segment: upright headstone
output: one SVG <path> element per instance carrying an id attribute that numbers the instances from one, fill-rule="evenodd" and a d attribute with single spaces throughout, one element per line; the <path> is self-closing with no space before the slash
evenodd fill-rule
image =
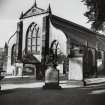
<path id="1" fill-rule="evenodd" d="M 16 68 L 17 66 L 16 70 L 17 68 L 17 74 L 18 76 L 22 76 L 23 66 L 23 64 L 21 63 L 16 63 Z"/>
<path id="2" fill-rule="evenodd" d="M 43 89 L 61 89 L 61 86 L 59 86 L 59 71 L 53 67 L 51 66 L 49 66 L 46 71 L 45 74 L 45 86 L 44 84 Z"/>

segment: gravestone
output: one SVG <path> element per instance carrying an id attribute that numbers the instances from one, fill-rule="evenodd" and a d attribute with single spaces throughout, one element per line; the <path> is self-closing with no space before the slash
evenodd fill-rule
<path id="1" fill-rule="evenodd" d="M 46 71 L 45 74 L 45 86 L 44 84 L 43 89 L 61 89 L 61 86 L 59 86 L 59 71 L 53 67 L 49 66 Z"/>
<path id="2" fill-rule="evenodd" d="M 23 64 L 21 63 L 16 63 L 17 76 L 22 76 L 23 66 Z"/>

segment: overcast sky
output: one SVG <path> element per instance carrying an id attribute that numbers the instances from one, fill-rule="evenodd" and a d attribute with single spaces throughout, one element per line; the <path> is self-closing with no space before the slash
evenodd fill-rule
<path id="1" fill-rule="evenodd" d="M 23 11 L 23 13 L 29 9 L 33 4 L 35 0 L 0 0 L 0 47 L 3 47 L 6 40 L 7 42 L 9 38 L 16 30 L 17 22 L 19 17 L 20 17 L 21 12 Z M 89 28 L 90 28 L 90 24 L 87 24 L 87 19 L 83 14 L 86 10 L 86 6 L 84 6 L 82 2 L 80 1 L 82 0 L 37 0 L 37 3 L 38 7 L 42 8 L 43 9 L 47 9 L 50 2 L 50 4 L 52 9 L 52 13 L 56 15 L 66 19 L 68 20 L 76 23 L 86 27 Z"/>

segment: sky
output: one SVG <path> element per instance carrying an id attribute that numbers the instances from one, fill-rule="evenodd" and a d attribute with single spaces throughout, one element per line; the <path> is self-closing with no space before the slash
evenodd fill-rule
<path id="1" fill-rule="evenodd" d="M 5 41 L 6 43 L 9 39 L 11 35 L 12 36 L 15 32 L 17 28 L 17 21 L 19 21 L 19 18 L 22 11 L 23 13 L 29 9 L 30 9 L 30 8 L 33 4 L 36 1 L 35 0 L 5 0 L 0 0 L 0 47 L 4 47 Z M 81 2 L 83 0 L 37 0 L 37 5 L 37 6 L 41 8 L 46 10 L 48 7 L 49 3 L 50 3 L 52 11 L 53 14 L 68 20 L 76 23 L 88 28 L 90 28 L 90 24 L 87 23 L 87 19 L 83 14 L 85 13 L 86 9 L 87 9 L 85 5 Z"/>

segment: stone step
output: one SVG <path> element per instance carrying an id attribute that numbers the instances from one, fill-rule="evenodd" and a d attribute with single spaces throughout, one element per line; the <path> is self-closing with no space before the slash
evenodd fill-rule
<path id="1" fill-rule="evenodd" d="M 16 84 L 21 83 L 26 83 L 35 82 L 36 80 L 34 76 L 31 76 L 27 77 L 8 77 L 10 78 L 6 77 L 5 78 L 1 80 L 1 84 L 11 84 L 11 83 L 15 84 L 16 82 Z"/>
<path id="2" fill-rule="evenodd" d="M 84 86 L 84 85 L 83 81 L 79 80 L 68 80 L 64 81 L 60 81 L 60 84 L 64 84 L 71 85 L 75 85 Z"/>
<path id="3" fill-rule="evenodd" d="M 29 76 L 19 77 L 13 76 L 15 77 L 11 76 L 13 77 L 9 76 L 11 77 L 6 77 L 0 81 L 1 84 L 18 84 L 27 83 L 40 82 L 44 82 L 44 80 L 36 80 L 35 76 Z M 75 80 L 68 80 L 67 77 L 63 76 L 60 76 L 59 81 L 60 79 L 60 84 L 75 85 L 77 85 L 84 86 L 84 82 L 83 81 Z M 105 83 L 105 77 L 100 77 L 102 78 L 97 78 L 85 79 L 87 87 L 89 85 L 90 85 L 102 83 Z"/>

